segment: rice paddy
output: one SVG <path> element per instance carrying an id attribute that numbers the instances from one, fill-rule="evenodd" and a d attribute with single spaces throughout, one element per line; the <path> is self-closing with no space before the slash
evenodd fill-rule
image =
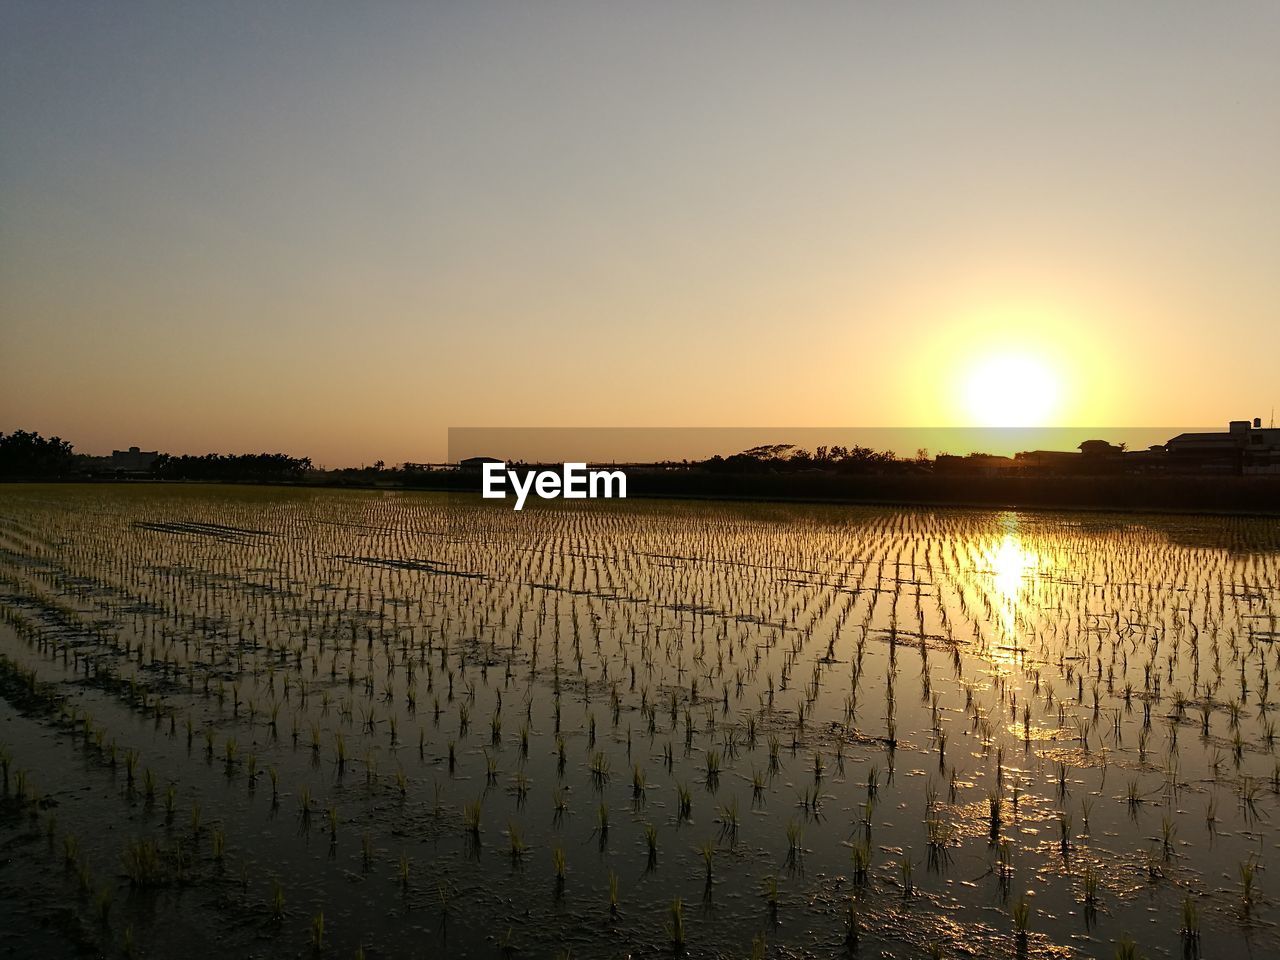
<path id="1" fill-rule="evenodd" d="M 1280 665 L 1280 524 L 1277 520 L 622 501 L 533 505 L 519 513 L 458 495 L 236 487 L 13 485 L 0 490 L 0 907 L 13 956 L 641 956 L 1162 957 L 1280 952 L 1271 824 L 1280 806 L 1280 765 L 1268 673 Z"/>

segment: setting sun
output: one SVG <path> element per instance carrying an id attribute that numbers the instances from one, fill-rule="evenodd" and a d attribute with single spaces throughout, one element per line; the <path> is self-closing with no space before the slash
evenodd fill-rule
<path id="1" fill-rule="evenodd" d="M 978 361 L 968 373 L 964 383 L 964 406 L 973 423 L 985 427 L 1028 427 L 1045 425 L 1058 411 L 1061 388 L 1060 379 L 1047 363 L 1034 356 L 1019 354 L 1000 354 Z"/>

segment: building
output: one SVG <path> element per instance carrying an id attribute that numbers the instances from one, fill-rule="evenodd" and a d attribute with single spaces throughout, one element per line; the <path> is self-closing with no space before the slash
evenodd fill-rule
<path id="1" fill-rule="evenodd" d="M 1192 432 L 1180 434 L 1166 442 L 1165 447 L 1170 468 L 1203 472 L 1246 473 L 1280 473 L 1280 429 L 1262 426 L 1260 417 L 1252 421 L 1244 420 L 1229 421 L 1227 432 Z"/>
<path id="2" fill-rule="evenodd" d="M 1104 440 L 1094 439 L 1084 441 L 1078 445 L 1079 452 L 1086 457 L 1097 458 L 1120 457 L 1124 455 L 1126 448 L 1122 445 L 1116 445 Z"/>
<path id="3" fill-rule="evenodd" d="M 496 458 L 484 456 L 476 456 L 459 460 L 458 467 L 461 471 L 478 472 L 482 471 L 484 464 L 489 463 L 501 464 L 505 465 L 505 461 Z"/>
<path id="4" fill-rule="evenodd" d="M 1106 440 L 1090 439 L 1079 444 L 1076 451 L 1042 450 L 1021 451 L 1015 454 L 1014 462 L 1023 472 L 1044 475 L 1099 475 L 1120 473 L 1134 465 L 1124 446 L 1113 444 Z"/>
<path id="5" fill-rule="evenodd" d="M 934 460 L 934 470 L 939 473 L 984 476 L 998 476 L 1010 474 L 1022 465 L 1012 458 L 981 453 L 972 453 L 966 456 L 959 456 L 940 454 Z"/>
<path id="6" fill-rule="evenodd" d="M 138 446 L 132 446 L 125 450 L 113 450 L 107 464 L 109 469 L 122 472 L 143 473 L 148 471 L 159 455 L 158 451 L 142 451 Z"/>
<path id="7" fill-rule="evenodd" d="M 1099 462 L 1099 458 L 1085 457 L 1080 452 L 1048 450 L 1018 451 L 1014 457 L 1016 464 L 1026 472 L 1042 474 L 1078 474 L 1095 472 Z"/>

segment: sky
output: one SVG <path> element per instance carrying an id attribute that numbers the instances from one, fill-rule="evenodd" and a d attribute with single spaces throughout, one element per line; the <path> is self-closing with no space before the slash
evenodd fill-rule
<path id="1" fill-rule="evenodd" d="M 443 459 L 449 427 L 860 427 L 1225 425 L 1227 419 L 1269 415 L 1277 402 L 1280 306 L 1280 3 L 979 3 L 226 3 L 9 1 L 0 6 L 0 427 L 61 435 L 89 454 L 133 444 L 178 453 L 281 450 L 331 466 Z"/>

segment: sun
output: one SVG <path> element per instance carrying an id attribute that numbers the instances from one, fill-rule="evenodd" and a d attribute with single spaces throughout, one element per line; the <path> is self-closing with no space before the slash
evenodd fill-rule
<path id="1" fill-rule="evenodd" d="M 968 416 L 975 425 L 986 427 L 1033 427 L 1046 425 L 1058 410 L 1061 391 L 1060 379 L 1051 365 L 1036 355 L 1017 353 L 1000 353 L 978 360 L 969 371 L 963 385 L 963 399 Z"/>

